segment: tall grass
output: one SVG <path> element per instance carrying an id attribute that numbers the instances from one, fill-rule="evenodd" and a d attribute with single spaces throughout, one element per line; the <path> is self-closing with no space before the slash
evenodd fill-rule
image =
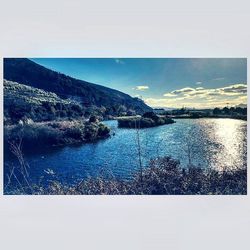
<path id="1" fill-rule="evenodd" d="M 171 124 L 174 123 L 174 120 L 170 118 L 163 116 L 157 116 L 153 118 L 149 117 L 143 117 L 133 116 L 131 117 L 126 117 L 118 118 L 118 126 L 121 128 L 135 128 L 138 123 L 140 123 L 140 128 L 146 128 L 158 126 L 167 124 Z"/>
<path id="2" fill-rule="evenodd" d="M 148 166 L 137 172 L 134 175 L 130 180 L 119 180 L 112 176 L 108 178 L 101 175 L 97 177 L 91 177 L 86 179 L 80 180 L 75 184 L 69 185 L 57 180 L 56 175 L 52 172 L 50 181 L 48 186 L 38 185 L 33 184 L 31 188 L 24 183 L 22 188 L 18 187 L 15 190 L 11 189 L 5 188 L 5 194 L 22 194 L 45 195 L 131 195 L 240 195 L 247 195 L 247 169 L 225 170 L 221 171 L 210 168 L 206 169 L 195 167 L 180 168 L 180 162 L 169 157 L 162 157 L 151 160 Z"/>
<path id="3" fill-rule="evenodd" d="M 24 134 L 19 134 L 18 139 L 9 142 L 10 150 L 18 158 L 19 166 L 9 169 L 5 183 L 4 194 L 23 194 L 46 195 L 64 195 L 68 194 L 75 195 L 226 195 L 247 194 L 247 168 L 234 169 L 230 168 L 217 169 L 196 167 L 191 163 L 192 154 L 190 153 L 192 150 L 188 144 L 187 151 L 189 159 L 189 164 L 184 168 L 180 166 L 180 162 L 170 157 L 157 157 L 149 162 L 145 167 L 142 161 L 142 149 L 140 134 L 140 122 L 138 121 L 135 126 L 135 139 L 137 147 L 139 169 L 130 180 L 122 180 L 115 178 L 112 174 L 107 176 L 104 171 L 97 177 L 90 177 L 86 179 L 79 180 L 74 184 L 70 185 L 60 180 L 52 170 L 46 170 L 46 178 L 49 184 L 42 184 L 41 182 L 37 184 L 31 183 L 29 176 L 29 167 L 23 156 L 22 149 L 23 138 Z M 74 122 L 70 123 L 66 122 L 64 123 L 56 123 L 50 124 L 51 128 L 70 132 L 69 127 L 75 129 Z M 88 129 L 92 130 L 92 126 Z M 75 131 L 73 134 L 79 133 Z"/>
<path id="4" fill-rule="evenodd" d="M 22 124 L 6 126 L 5 127 L 4 135 L 5 141 L 17 142 L 21 135 L 24 147 L 30 147 L 39 143 L 45 146 L 53 146 L 85 142 L 107 137 L 110 131 L 108 127 L 101 123 L 87 122 L 80 120 L 65 120 L 63 121 L 43 122 Z"/>

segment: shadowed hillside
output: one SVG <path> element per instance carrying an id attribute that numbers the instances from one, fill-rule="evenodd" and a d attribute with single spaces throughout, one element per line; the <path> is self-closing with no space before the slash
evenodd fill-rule
<path id="1" fill-rule="evenodd" d="M 34 121 L 40 121 L 53 120 L 57 118 L 75 118 L 83 116 L 84 111 L 81 105 L 74 101 L 67 99 L 63 99 L 59 97 L 54 93 L 35 88 L 14 82 L 10 81 L 4 80 L 4 112 L 5 122 L 10 124 L 15 123 L 22 119 L 26 118 L 31 119 Z"/>
<path id="2" fill-rule="evenodd" d="M 84 106 L 95 106 L 100 107 L 102 106 L 106 108 L 106 114 L 118 114 L 121 106 L 127 110 L 132 110 L 139 114 L 152 110 L 143 101 L 137 98 L 133 98 L 130 96 L 119 91 L 95 84 L 73 78 L 46 68 L 28 59 L 22 58 L 4 58 L 4 78 L 9 80 L 55 93 L 62 98 L 70 98 L 79 101 Z"/>

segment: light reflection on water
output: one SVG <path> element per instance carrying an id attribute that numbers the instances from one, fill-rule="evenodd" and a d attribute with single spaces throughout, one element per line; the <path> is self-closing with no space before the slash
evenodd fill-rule
<path id="1" fill-rule="evenodd" d="M 182 166 L 187 166 L 190 157 L 192 165 L 204 167 L 212 167 L 220 169 L 225 168 L 237 168 L 246 166 L 247 158 L 247 121 L 228 119 L 178 119 L 175 124 L 167 125 L 146 129 L 140 130 L 140 139 L 142 147 L 142 156 L 143 164 L 146 165 L 150 159 L 155 157 L 169 155 L 176 159 L 179 159 Z M 116 133 L 111 138 L 94 143 L 61 148 L 50 150 L 40 149 L 25 156 L 30 166 L 30 176 L 36 181 L 44 174 L 44 170 L 49 168 L 59 175 L 62 180 L 69 182 L 73 182 L 78 178 L 98 175 L 102 169 L 112 172 L 116 177 L 125 179 L 130 177 L 139 166 L 135 129 L 117 129 L 117 121 L 108 121 L 106 122 L 112 129 L 112 133 Z M 15 164 L 14 160 L 6 156 L 5 159 L 5 170 L 11 165 Z"/>
<path id="2" fill-rule="evenodd" d="M 207 132 L 208 133 L 208 137 L 218 145 L 218 149 L 216 153 L 211 155 L 211 159 L 214 167 L 225 167 L 223 168 L 229 167 L 236 168 L 246 164 L 246 146 L 247 148 L 246 141 L 246 124 L 236 120 L 229 119 L 225 119 L 222 123 L 220 120 L 213 120 L 213 124 L 209 124 Z"/>
<path id="3" fill-rule="evenodd" d="M 198 127 L 196 136 L 197 136 L 199 143 L 202 148 L 199 150 L 205 151 L 203 154 L 207 160 L 209 166 L 217 168 L 235 168 L 244 166 L 246 163 L 247 131 L 247 126 L 246 122 L 237 120 L 229 119 L 199 119 L 193 127 Z"/>

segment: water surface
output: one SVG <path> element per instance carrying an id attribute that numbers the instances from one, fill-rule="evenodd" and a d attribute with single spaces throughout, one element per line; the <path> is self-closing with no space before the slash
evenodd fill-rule
<path id="1" fill-rule="evenodd" d="M 246 166 L 247 158 L 247 122 L 245 121 L 230 119 L 202 119 L 177 119 L 175 124 L 165 125 L 153 128 L 141 129 L 139 133 L 143 165 L 146 166 L 149 160 L 154 157 L 169 155 L 176 159 L 180 160 L 181 166 L 186 167 L 191 160 L 191 164 L 205 168 L 210 167 L 219 169 L 226 168 L 238 168 Z M 42 175 L 46 177 L 45 169 L 50 169 L 54 171 L 59 179 L 68 183 L 73 183 L 77 180 L 91 176 L 97 176 L 102 172 L 111 173 L 118 178 L 125 179 L 131 178 L 132 174 L 139 168 L 138 151 L 138 138 L 134 129 L 121 129 L 117 128 L 117 121 L 107 121 L 106 124 L 111 127 L 112 135 L 110 138 L 96 142 L 82 145 L 69 146 L 49 149 L 39 148 L 29 150 L 33 152 L 25 152 L 25 158 L 29 164 L 30 178 L 36 183 Z M 5 177 L 11 166 L 15 166 L 17 163 L 14 157 L 5 153 Z"/>

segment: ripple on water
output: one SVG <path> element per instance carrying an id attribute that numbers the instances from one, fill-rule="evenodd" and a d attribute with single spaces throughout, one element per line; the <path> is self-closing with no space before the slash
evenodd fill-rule
<path id="1" fill-rule="evenodd" d="M 238 168 L 246 165 L 247 159 L 247 121 L 228 119 L 180 119 L 174 124 L 140 130 L 140 138 L 143 164 L 146 165 L 151 158 L 168 155 L 180 160 L 182 166 L 185 167 L 189 162 L 188 151 L 193 164 L 203 167 L 226 168 Z M 44 174 L 44 170 L 49 168 L 59 175 L 61 179 L 70 182 L 78 178 L 85 178 L 88 176 L 96 176 L 104 169 L 109 172 L 112 172 L 116 177 L 125 179 L 130 177 L 139 166 L 138 155 L 138 150 L 135 130 L 131 129 L 117 129 L 117 121 L 108 121 L 104 122 L 111 127 L 115 135 L 107 139 L 98 142 L 82 145 L 58 148 L 48 151 L 40 149 L 25 156 L 30 166 L 30 175 L 34 180 L 38 180 Z M 8 164 L 15 164 L 14 160 L 9 156 L 5 156 L 5 170 L 8 170 Z"/>

